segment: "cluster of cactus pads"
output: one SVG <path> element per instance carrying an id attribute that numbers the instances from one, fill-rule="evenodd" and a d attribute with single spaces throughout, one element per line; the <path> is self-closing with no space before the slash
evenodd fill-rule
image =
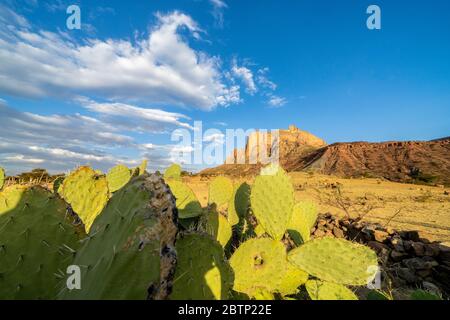
<path id="1" fill-rule="evenodd" d="M 0 299 L 166 299 L 170 293 L 176 265 L 175 241 L 177 233 L 177 214 L 175 199 L 160 175 L 147 173 L 142 165 L 126 174 L 122 166 L 112 169 L 107 176 L 86 167 L 78 168 L 64 179 L 57 179 L 53 192 L 40 186 L 10 185 L 0 191 Z M 67 286 L 71 270 L 79 270 L 80 283 L 78 287 Z"/>
<path id="2" fill-rule="evenodd" d="M 217 177 L 209 184 L 207 204 L 203 207 L 190 186 L 183 182 L 181 167 L 175 164 L 168 168 L 164 175 L 147 173 L 145 162 L 134 170 L 120 164 L 105 174 L 87 167 L 79 167 L 67 176 L 55 179 L 52 191 L 40 186 L 26 185 L 11 185 L 4 187 L 5 171 L 0 168 L 0 299 L 268 299 L 302 299 L 308 297 L 313 300 L 343 299 L 348 300 L 357 299 L 353 287 L 364 285 L 373 279 L 377 270 L 377 255 L 369 248 L 346 240 L 330 238 L 310 239 L 310 231 L 317 218 L 317 209 L 313 203 L 306 201 L 296 202 L 292 183 L 284 170 L 275 164 L 262 169 L 251 185 L 224 177 Z M 78 287 L 68 287 L 69 272 L 78 267 L 80 282 Z"/>
<path id="3" fill-rule="evenodd" d="M 181 172 L 180 168 L 171 167 L 165 175 L 166 180 L 178 201 L 180 229 L 176 246 L 178 254 L 178 260 L 171 299 L 301 299 L 307 297 L 313 300 L 353 300 L 357 298 L 353 290 L 356 286 L 366 285 L 374 279 L 377 271 L 377 256 L 370 248 L 346 240 L 327 237 L 310 240 L 310 231 L 317 219 L 317 209 L 314 203 L 307 201 L 295 202 L 293 184 L 286 172 L 278 165 L 269 165 L 261 170 L 251 186 L 246 183 L 235 183 L 227 177 L 217 177 L 209 183 L 207 206 L 202 208 L 192 189 L 174 172 Z"/>

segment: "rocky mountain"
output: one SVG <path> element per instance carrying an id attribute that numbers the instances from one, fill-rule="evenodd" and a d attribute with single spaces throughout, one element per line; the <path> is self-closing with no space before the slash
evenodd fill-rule
<path id="1" fill-rule="evenodd" d="M 260 160 L 260 146 L 265 144 L 272 155 L 278 146 L 280 163 L 287 171 L 311 171 L 344 177 L 377 177 L 399 182 L 428 183 L 450 185 L 450 137 L 428 141 L 396 141 L 376 143 L 362 142 L 336 143 L 329 146 L 321 139 L 308 132 L 301 130 L 294 126 L 290 126 L 288 130 L 280 130 L 278 139 L 274 139 L 269 133 L 257 132 L 249 136 L 245 150 L 236 150 L 227 159 L 226 164 L 213 168 L 204 170 L 199 174 L 206 175 L 215 175 L 222 174 L 235 176 L 256 174 L 266 161 L 249 162 L 250 155 L 257 155 Z M 236 164 L 237 160 L 245 158 L 245 164 Z"/>
<path id="2" fill-rule="evenodd" d="M 281 129 L 276 132 L 257 131 L 250 134 L 247 139 L 246 145 L 244 149 L 235 149 L 232 154 L 227 157 L 224 165 L 213 168 L 203 170 L 200 174 L 205 175 L 219 175 L 223 174 L 236 176 L 254 174 L 258 173 L 261 166 L 276 158 L 279 158 L 280 164 L 284 167 L 288 167 L 293 159 L 300 159 L 327 145 L 325 141 L 306 131 L 301 130 L 292 124 L 287 130 Z"/>
<path id="3" fill-rule="evenodd" d="M 450 138 L 429 141 L 409 141 L 401 142 L 397 141 L 377 143 L 360 142 L 346 143 L 337 143 L 318 149 L 306 156 L 295 159 L 289 159 L 286 164 L 285 170 L 292 171 L 310 170 L 324 174 L 331 174 L 346 177 L 381 177 L 391 181 L 444 184 L 450 184 Z"/>

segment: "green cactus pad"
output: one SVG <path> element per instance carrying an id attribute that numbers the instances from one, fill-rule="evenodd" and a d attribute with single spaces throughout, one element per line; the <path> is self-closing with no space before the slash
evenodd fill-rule
<path id="1" fill-rule="evenodd" d="M 225 248 L 232 236 L 232 227 L 225 217 L 219 213 L 215 210 L 212 210 L 206 214 L 206 224 L 205 228 L 207 233 L 209 234 L 216 240 Z"/>
<path id="2" fill-rule="evenodd" d="M 367 296 L 367 300 L 393 300 L 392 296 L 387 292 L 384 292 L 380 290 L 372 290 L 368 292 Z"/>
<path id="3" fill-rule="evenodd" d="M 328 237 L 316 239 L 307 242 L 301 246 L 290 251 L 288 257 L 289 261 L 299 268 L 316 277 L 322 280 L 345 285 L 364 285 L 372 281 L 376 274 L 377 270 L 377 255 L 369 248 L 365 246 L 345 240 Z"/>
<path id="4" fill-rule="evenodd" d="M 5 173 L 4 169 L 0 167 L 0 189 L 2 189 L 5 182 L 6 176 L 5 178 Z"/>
<path id="5" fill-rule="evenodd" d="M 63 182 L 61 192 L 63 197 L 71 206 L 75 213 L 77 213 L 84 224 L 88 233 L 95 219 L 100 213 L 107 203 L 109 194 L 107 181 L 105 176 L 98 175 L 95 171 L 88 167 L 80 167 L 68 176 Z"/>
<path id="6" fill-rule="evenodd" d="M 302 270 L 290 263 L 287 263 L 286 273 L 285 271 L 284 277 L 277 290 L 282 296 L 296 294 L 298 291 L 298 287 L 306 283 L 309 276 L 306 272 Z"/>
<path id="7" fill-rule="evenodd" d="M 59 194 L 60 187 L 61 187 L 64 181 L 65 177 L 61 176 L 59 177 L 57 177 L 53 182 L 53 191 L 55 194 Z"/>
<path id="8" fill-rule="evenodd" d="M 233 284 L 233 273 L 229 265 L 224 258 L 224 252 L 222 246 L 208 235 L 194 234 L 185 234 L 177 240 L 176 244 L 177 256 L 177 264 L 172 291 L 169 299 L 176 300 L 222 300 L 227 299 Z"/>
<path id="9" fill-rule="evenodd" d="M 308 280 L 305 285 L 307 291 L 309 295 L 312 300 L 358 300 L 357 296 L 349 289 L 342 285 L 329 282 L 322 281 L 316 280 Z"/>
<path id="10" fill-rule="evenodd" d="M 230 264 L 234 271 L 235 276 L 234 291 L 243 292 L 253 297 L 255 290 L 263 288 L 272 292 L 276 290 L 280 285 L 287 267 L 286 252 L 284 245 L 280 242 L 267 238 L 262 238 L 258 239 L 251 239 L 241 244 L 231 257 Z"/>
<path id="11" fill-rule="evenodd" d="M 74 227 L 67 212 L 66 203 L 56 195 L 41 187 L 29 187 L 13 185 L 0 192 L 0 299 L 56 299 L 59 285 L 65 284 L 64 278 L 67 268 L 71 263 L 75 252 L 78 248 L 80 238 L 85 236 L 83 229 Z"/>
<path id="12" fill-rule="evenodd" d="M 150 175 L 146 173 L 131 180 L 128 184 L 113 195 L 108 204 L 93 224 L 89 235 L 76 255 L 73 264 L 81 267 L 81 290 L 72 290 L 64 289 L 60 295 L 61 299 L 103 300 L 108 299 L 116 300 L 163 299 L 167 297 L 170 288 L 175 266 L 176 256 L 174 246 L 177 230 L 175 200 L 161 178 L 156 175 Z"/>
<path id="13" fill-rule="evenodd" d="M 311 229 L 314 225 L 317 219 L 317 209 L 316 205 L 312 202 L 308 201 L 303 201 L 298 203 L 294 206 L 292 215 L 291 220 L 288 226 L 288 230 L 289 234 L 295 243 L 299 245 L 310 240 Z"/>
<path id="14" fill-rule="evenodd" d="M 200 203 L 191 188 L 185 184 L 179 181 L 171 180 L 166 181 L 175 197 L 178 210 L 179 218 L 182 219 L 197 217 L 201 215 L 203 210 Z"/>
<path id="15" fill-rule="evenodd" d="M 111 193 L 115 192 L 123 187 L 128 183 L 131 178 L 131 173 L 130 169 L 123 165 L 118 165 L 114 167 L 107 173 L 106 178 L 108 185 L 109 190 Z"/>
<path id="16" fill-rule="evenodd" d="M 209 190 L 208 203 L 211 204 L 215 204 L 219 207 L 228 204 L 233 195 L 234 191 L 233 183 L 230 178 L 224 177 L 217 177 L 211 182 L 209 186 Z"/>
<path id="17" fill-rule="evenodd" d="M 229 222 L 232 226 L 236 225 L 246 217 L 250 204 L 250 187 L 247 183 L 243 183 L 235 188 L 233 195 L 229 201 L 227 218 Z"/>
<path id="18" fill-rule="evenodd" d="M 258 225 L 254 228 L 254 232 L 257 237 L 260 237 L 267 233 L 266 232 L 264 228 L 259 224 L 260 225 Z"/>
<path id="19" fill-rule="evenodd" d="M 270 170 L 269 172 L 274 174 L 261 175 L 256 178 L 251 190 L 250 201 L 251 199 L 251 207 L 258 221 L 270 236 L 276 240 L 280 240 L 283 236 L 291 219 L 294 202 L 294 190 L 289 177 L 280 167 L 277 171 Z"/>
<path id="20" fill-rule="evenodd" d="M 165 180 L 172 180 L 181 181 L 181 167 L 177 164 L 173 164 L 165 170 L 164 177 Z"/>
<path id="21" fill-rule="evenodd" d="M 148 164 L 148 160 L 143 160 L 139 167 L 138 168 L 138 175 L 142 175 L 146 172 Z"/>
<path id="22" fill-rule="evenodd" d="M 261 300 L 266 301 L 271 300 L 275 300 L 275 298 L 274 294 L 266 289 L 262 288 L 259 288 L 254 291 L 252 296 L 252 300 Z"/>

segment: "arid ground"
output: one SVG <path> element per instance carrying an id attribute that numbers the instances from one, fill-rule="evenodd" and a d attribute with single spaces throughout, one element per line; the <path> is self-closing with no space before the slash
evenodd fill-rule
<path id="1" fill-rule="evenodd" d="M 367 178 L 359 179 L 345 179 L 332 176 L 299 172 L 289 173 L 295 185 L 297 200 L 306 199 L 313 200 L 318 204 L 319 212 L 324 213 L 329 212 L 336 215 L 349 215 L 353 217 L 361 216 L 365 220 L 375 222 L 399 230 L 418 230 L 421 237 L 433 241 L 440 241 L 445 242 L 450 241 L 450 188 L 426 186 L 422 185 L 396 183 L 378 179 Z M 182 178 L 192 187 L 202 205 L 206 205 L 208 189 L 209 178 L 195 176 Z M 245 181 L 251 184 L 253 179 L 248 177 Z M 244 182 L 243 178 L 234 182 Z"/>

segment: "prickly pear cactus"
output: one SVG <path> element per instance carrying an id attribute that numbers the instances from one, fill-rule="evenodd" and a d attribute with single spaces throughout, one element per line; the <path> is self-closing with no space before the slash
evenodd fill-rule
<path id="1" fill-rule="evenodd" d="M 255 300 L 267 300 L 265 301 L 271 300 L 275 300 L 275 297 L 273 293 L 263 288 L 258 288 L 253 294 L 252 299 Z"/>
<path id="2" fill-rule="evenodd" d="M 148 164 L 148 161 L 147 160 L 143 160 L 141 164 L 138 168 L 138 175 L 142 175 L 146 172 Z"/>
<path id="3" fill-rule="evenodd" d="M 254 233 L 255 233 L 257 237 L 262 237 L 265 233 L 266 235 L 266 232 L 264 228 L 259 224 L 260 225 L 257 225 L 254 229 Z"/>
<path id="4" fill-rule="evenodd" d="M 203 210 L 200 203 L 191 188 L 185 184 L 179 181 L 171 180 L 166 180 L 166 181 L 175 197 L 178 210 L 179 218 L 182 219 L 186 219 L 200 216 Z"/>
<path id="5" fill-rule="evenodd" d="M 258 221 L 270 236 L 276 240 L 280 240 L 283 236 L 291 219 L 294 202 L 294 190 L 290 179 L 283 169 L 276 166 L 271 165 L 262 170 L 262 174 L 256 178 L 251 190 L 251 207 Z"/>
<path id="6" fill-rule="evenodd" d="M 177 164 L 172 164 L 171 166 L 167 168 L 164 174 L 164 179 L 167 180 L 172 180 L 181 181 L 181 167 Z"/>
<path id="7" fill-rule="evenodd" d="M 109 194 L 107 181 L 105 176 L 99 175 L 89 167 L 81 167 L 66 177 L 60 189 L 60 192 L 63 197 L 71 206 L 75 213 L 77 213 L 84 224 L 88 233 L 95 219 L 100 213 L 107 203 Z"/>
<path id="8" fill-rule="evenodd" d="M 5 182 L 5 173 L 4 169 L 0 167 L 0 189 L 2 189 Z"/>
<path id="9" fill-rule="evenodd" d="M 365 246 L 345 240 L 328 237 L 309 241 L 297 248 L 290 251 L 288 257 L 289 261 L 301 269 L 314 276 L 322 280 L 345 285 L 365 285 L 373 280 L 377 271 L 377 257 L 374 251 Z"/>
<path id="10" fill-rule="evenodd" d="M 306 272 L 302 270 L 290 263 L 287 263 L 286 271 L 280 285 L 276 290 L 283 296 L 295 294 L 298 292 L 298 287 L 299 287 L 307 282 L 309 276 Z"/>
<path id="11" fill-rule="evenodd" d="M 54 180 L 53 185 L 53 191 L 56 195 L 57 194 L 59 193 L 59 190 L 62 185 L 65 178 L 66 177 L 61 176 L 59 177 L 58 177 Z"/>
<path id="12" fill-rule="evenodd" d="M 358 300 L 357 296 L 349 289 L 342 285 L 324 281 L 314 280 L 308 280 L 305 285 L 307 291 L 309 295 L 312 300 Z"/>
<path id="13" fill-rule="evenodd" d="M 130 169 L 123 165 L 118 165 L 114 167 L 107 173 L 106 178 L 108 185 L 109 190 L 111 193 L 115 192 L 120 189 L 128 183 L 131 178 L 131 173 Z"/>
<path id="14" fill-rule="evenodd" d="M 212 236 L 216 240 L 225 248 L 232 236 L 232 227 L 225 217 L 221 214 L 214 210 L 210 210 L 206 215 L 206 222 L 205 226 L 206 232 Z"/>
<path id="15" fill-rule="evenodd" d="M 235 251 L 230 259 L 230 264 L 234 271 L 235 276 L 234 289 L 236 291 L 245 293 L 252 297 L 259 290 L 264 289 L 272 292 L 276 290 L 280 285 L 287 267 L 286 252 L 284 245 L 280 242 L 267 238 L 261 238 L 259 239 L 251 239 L 241 244 L 237 250 Z"/>
<path id="16" fill-rule="evenodd" d="M 240 222 L 246 217 L 250 204 L 250 186 L 244 182 L 235 188 L 232 196 L 229 202 L 228 209 L 228 213 L 227 217 L 228 221 L 232 226 L 236 225 Z"/>
<path id="17" fill-rule="evenodd" d="M 234 189 L 232 181 L 228 177 L 219 177 L 215 178 L 209 185 L 209 189 L 208 204 L 215 204 L 219 207 L 228 204 L 233 195 Z"/>
<path id="18" fill-rule="evenodd" d="M 66 213 L 66 204 L 60 197 L 41 187 L 28 187 L 17 185 L 13 185 L 0 192 L 0 299 L 55 299 L 58 291 L 58 286 L 65 283 L 64 277 L 78 247 L 80 238 L 85 237 L 83 229 L 74 227 L 70 218 Z"/>
<path id="19" fill-rule="evenodd" d="M 81 270 L 81 290 L 72 290 L 64 289 L 60 295 L 60 299 L 114 299 L 165 299 L 170 291 L 173 274 L 175 270 L 176 258 L 174 243 L 177 233 L 175 200 L 161 178 L 156 175 L 146 174 L 131 179 L 132 181 L 113 195 L 108 204 L 92 225 L 89 236 L 83 243 L 72 264 L 80 266 Z"/>
<path id="20" fill-rule="evenodd" d="M 292 215 L 291 220 L 289 224 L 288 229 L 289 234 L 295 243 L 299 245 L 310 240 L 311 229 L 314 225 L 317 219 L 317 207 L 313 202 L 309 201 L 301 201 L 294 206 Z"/>
<path id="21" fill-rule="evenodd" d="M 208 235 L 196 234 L 185 234 L 178 239 L 176 243 L 177 257 L 177 264 L 172 291 L 169 299 L 176 300 L 222 300 L 227 299 L 233 284 L 233 273 L 229 265 L 225 260 L 222 246 Z"/>

